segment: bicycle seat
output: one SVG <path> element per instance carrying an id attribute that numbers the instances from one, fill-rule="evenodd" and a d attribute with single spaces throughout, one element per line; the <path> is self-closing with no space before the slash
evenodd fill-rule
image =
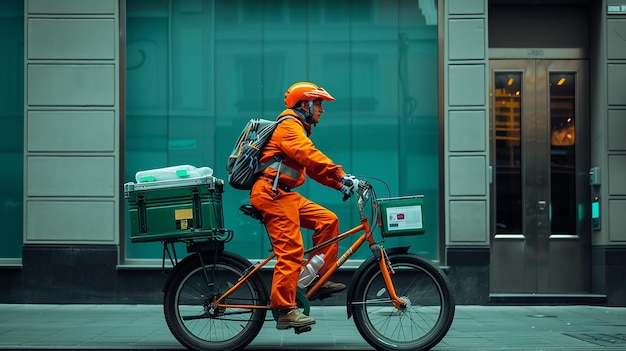
<path id="1" fill-rule="evenodd" d="M 239 207 L 239 208 L 244 214 L 260 221 L 264 220 L 263 219 L 263 218 L 260 211 L 251 205 L 249 204 L 244 204 Z"/>

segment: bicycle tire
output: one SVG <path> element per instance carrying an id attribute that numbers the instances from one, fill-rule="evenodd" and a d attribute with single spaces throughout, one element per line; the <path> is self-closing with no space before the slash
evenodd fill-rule
<path id="1" fill-rule="evenodd" d="M 370 345 L 378 350 L 397 351 L 420 350 L 428 350 L 438 344 L 448 332 L 454 318 L 455 306 L 454 296 L 450 288 L 449 280 L 443 271 L 428 260 L 413 254 L 389 255 L 391 266 L 395 272 L 392 279 L 396 293 L 407 305 L 403 308 L 397 309 L 392 303 L 385 286 L 378 262 L 374 261 L 370 266 L 365 269 L 357 281 L 354 298 L 350 306 L 356 327 L 361 335 Z"/>
<path id="2" fill-rule="evenodd" d="M 181 344 L 189 349 L 214 351 L 243 349 L 258 335 L 264 322 L 267 309 L 211 309 L 208 303 L 212 298 L 221 294 L 234 285 L 250 265 L 248 261 L 232 253 L 222 252 L 214 264 L 212 254 L 202 256 L 206 267 L 206 275 L 210 281 L 214 277 L 214 285 L 208 285 L 203 268 L 197 255 L 190 255 L 181 262 L 171 274 L 175 274 L 166 288 L 164 298 L 164 313 L 168 327 L 174 336 Z M 224 303 L 266 306 L 268 302 L 266 287 L 258 276 L 250 276 Z"/>

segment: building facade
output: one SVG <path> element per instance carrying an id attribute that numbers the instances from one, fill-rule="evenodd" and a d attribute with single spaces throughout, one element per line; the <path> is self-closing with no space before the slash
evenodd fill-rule
<path id="1" fill-rule="evenodd" d="M 352 173 L 384 179 L 391 196 L 424 193 L 426 235 L 386 240 L 386 246 L 411 245 L 411 250 L 438 262 L 447 271 L 460 304 L 519 303 L 589 303 L 626 307 L 626 229 L 626 138 L 626 0 L 397 0 L 297 2 L 284 0 L 270 2 L 203 0 L 9 0 L 0 5 L 3 78 L 0 88 L 3 111 L 0 156 L 4 159 L 2 229 L 6 244 L 0 251 L 0 303 L 160 303 L 162 247 L 158 244 L 130 244 L 123 187 L 140 170 L 183 164 L 213 167 L 215 177 L 224 178 L 223 168 L 235 136 L 249 117 L 277 115 L 283 109 L 281 94 L 294 81 L 309 80 L 326 87 L 336 98 L 312 134 L 316 145 Z M 271 249 L 262 227 L 237 212 L 239 205 L 248 201 L 245 193 L 228 188 L 224 194 L 225 223 L 236 231 L 231 246 L 253 261 Z M 301 191 L 346 218 L 355 216 L 337 192 L 310 184 Z M 355 264 L 339 272 L 347 282 L 365 253 L 356 255 Z M 330 303 L 343 303 L 338 295 Z"/>

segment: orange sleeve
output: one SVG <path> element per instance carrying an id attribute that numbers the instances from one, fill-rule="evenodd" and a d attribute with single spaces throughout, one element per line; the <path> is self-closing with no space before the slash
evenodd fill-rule
<path id="1" fill-rule="evenodd" d="M 315 146 L 306 134 L 300 122 L 293 120 L 287 120 L 279 124 L 275 132 L 281 136 L 279 143 L 279 147 L 287 156 L 283 162 L 289 166 L 289 163 L 295 161 L 300 166 L 305 168 L 308 176 L 318 182 L 334 189 L 339 189 L 341 186 L 341 179 L 345 174 L 341 166 L 334 164 L 332 160 L 319 150 Z"/>

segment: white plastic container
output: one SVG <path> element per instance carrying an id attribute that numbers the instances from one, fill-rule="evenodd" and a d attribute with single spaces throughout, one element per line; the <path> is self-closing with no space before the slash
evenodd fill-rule
<path id="1" fill-rule="evenodd" d="M 195 166 L 187 165 L 178 165 L 180 166 L 175 166 L 163 168 L 147 170 L 137 172 L 135 178 L 138 183 L 151 182 L 167 180 L 173 180 L 191 178 L 195 178 L 205 176 L 210 176 L 213 174 L 213 170 L 209 167 L 204 167 L 196 168 Z"/>
<path id="2" fill-rule="evenodd" d="M 324 254 L 318 254 L 311 258 L 309 262 L 303 269 L 301 273 L 300 277 L 298 281 L 298 285 L 300 288 L 304 288 L 310 285 L 317 276 L 317 273 L 321 268 L 324 264 Z"/>

